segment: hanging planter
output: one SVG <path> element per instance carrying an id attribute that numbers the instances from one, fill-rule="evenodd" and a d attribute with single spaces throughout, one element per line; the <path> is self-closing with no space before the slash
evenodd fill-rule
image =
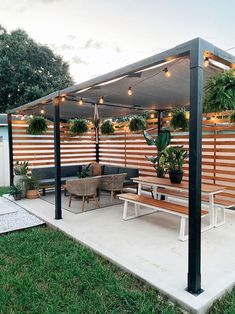
<path id="1" fill-rule="evenodd" d="M 233 69 L 219 74 L 209 79 L 206 83 L 205 87 L 205 91 L 204 112 L 218 112 L 235 109 L 235 78 Z"/>
<path id="2" fill-rule="evenodd" d="M 70 122 L 69 129 L 70 132 L 75 135 L 80 134 L 86 133 L 88 130 L 87 120 L 83 119 L 75 119 L 68 121 Z"/>
<path id="3" fill-rule="evenodd" d="M 27 131 L 29 134 L 34 135 L 40 135 L 45 132 L 46 132 L 48 128 L 46 119 L 44 117 L 40 116 L 31 116 L 28 121 L 29 125 Z"/>
<path id="4" fill-rule="evenodd" d="M 146 123 L 144 118 L 141 116 L 135 116 L 130 120 L 129 127 L 129 128 L 131 132 L 144 131 L 146 127 Z"/>
<path id="5" fill-rule="evenodd" d="M 114 134 L 115 130 L 113 125 L 111 121 L 109 120 L 107 120 L 103 122 L 100 128 L 102 134 L 105 135 L 110 135 Z"/>
<path id="6" fill-rule="evenodd" d="M 235 123 L 235 111 L 234 111 L 229 115 L 229 119 L 230 123 Z"/>
<path id="7" fill-rule="evenodd" d="M 173 112 L 171 122 L 170 120 L 170 125 L 172 126 L 174 130 L 178 129 L 182 129 L 182 131 L 184 131 L 188 129 L 189 124 L 189 120 L 186 116 L 186 112 L 185 109 L 178 109 Z"/>

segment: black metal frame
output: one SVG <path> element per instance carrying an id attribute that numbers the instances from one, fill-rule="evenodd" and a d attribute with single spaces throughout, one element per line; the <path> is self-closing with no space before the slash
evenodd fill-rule
<path id="1" fill-rule="evenodd" d="M 195 295 L 197 295 L 202 292 L 201 285 L 201 146 L 202 130 L 201 119 L 203 100 L 203 61 L 205 56 L 213 60 L 221 62 L 235 70 L 235 58 L 230 54 L 218 48 L 201 38 L 197 38 L 161 53 L 117 70 L 85 82 L 62 90 L 60 94 L 72 94 L 76 92 L 123 76 L 132 74 L 146 68 L 157 65 L 170 60 L 185 56 L 190 56 L 190 110 L 189 157 L 189 230 L 188 253 L 188 280 L 187 291 Z M 58 106 L 55 106 L 54 130 L 55 134 L 55 153 L 56 175 L 56 219 L 62 219 L 61 210 L 60 155 L 59 120 L 59 99 Z M 58 92 L 56 92 L 16 109 L 14 112 L 22 111 L 26 111 L 35 107 L 42 102 L 47 102 L 54 98 L 54 104 L 58 98 Z M 110 106 L 116 105 L 109 102 Z"/>
<path id="2" fill-rule="evenodd" d="M 14 174 L 13 167 L 14 169 L 13 162 L 13 145 L 12 128 L 12 114 L 10 113 L 7 114 L 8 130 L 8 137 L 9 155 L 9 172 L 10 186 L 13 186 L 14 182 Z"/>
<path id="3" fill-rule="evenodd" d="M 55 219 L 62 219 L 61 198 L 61 164 L 60 143 L 60 106 L 61 98 L 62 97 L 58 96 L 54 98 L 54 144 L 55 164 Z"/>

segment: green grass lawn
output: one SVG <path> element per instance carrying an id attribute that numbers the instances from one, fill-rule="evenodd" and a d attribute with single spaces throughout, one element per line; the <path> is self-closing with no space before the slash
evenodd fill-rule
<path id="1" fill-rule="evenodd" d="M 48 228 L 35 228 L 19 232 L 15 232 L 0 237 L 0 314 L 7 314 L 44 313 L 48 314 L 105 313 L 144 313 L 175 314 L 182 313 L 179 307 L 173 305 L 164 297 L 159 294 L 156 290 L 110 263 L 66 236 L 62 233 Z M 214 304 L 210 310 L 209 314 L 235 314 L 235 288 L 232 292 Z M 6 193 L 8 188 L 0 188 L 0 193 Z"/>
<path id="2" fill-rule="evenodd" d="M 91 251 L 70 239 L 60 232 L 44 228 L 36 228 L 13 233 L 0 237 L 0 313 L 72 313 L 166 313 L 182 313 L 179 308 L 171 304 L 155 290 L 101 258 Z"/>
<path id="3" fill-rule="evenodd" d="M 9 191 L 9 187 L 4 187 L 0 186 L 0 196 L 4 195 L 2 194 L 7 194 Z"/>

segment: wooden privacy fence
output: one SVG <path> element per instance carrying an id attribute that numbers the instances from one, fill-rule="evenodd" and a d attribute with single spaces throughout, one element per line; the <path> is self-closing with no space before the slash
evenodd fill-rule
<path id="1" fill-rule="evenodd" d="M 227 191 L 223 193 L 223 197 L 230 198 L 234 198 L 235 186 L 235 126 L 228 124 L 217 126 L 212 120 L 204 122 L 203 130 L 202 151 L 202 179 L 204 183 L 219 184 L 227 187 Z M 116 129 L 115 134 L 110 136 L 100 135 L 100 163 L 139 168 L 141 175 L 156 175 L 151 163 L 144 157 L 147 155 L 156 155 L 156 148 L 153 146 L 147 146 L 143 134 L 137 133 L 131 133 L 125 125 L 121 128 L 119 124 L 119 129 Z M 17 160 L 28 160 L 30 164 L 30 169 L 34 167 L 45 167 L 54 165 L 54 143 L 53 124 L 49 123 L 48 131 L 44 134 L 39 136 L 34 136 L 27 134 L 27 121 L 13 121 L 13 150 L 14 162 Z M 90 127 L 88 133 L 80 136 L 71 136 L 68 129 L 68 123 L 61 123 L 61 162 L 62 166 L 72 164 L 83 164 L 95 161 L 96 157 L 95 150 L 95 137 L 94 130 Z M 172 132 L 172 145 L 183 145 L 188 149 L 188 132 L 182 133 Z M 187 180 L 188 176 L 188 163 L 185 163 L 185 174 L 184 179 Z M 156 125 L 156 118 L 148 121 L 150 127 Z M 227 122 L 227 119 L 221 119 L 215 122 Z M 164 118 L 166 126 L 168 123 L 168 118 Z"/>
<path id="2" fill-rule="evenodd" d="M 54 136 L 53 123 L 49 123 L 47 132 L 41 135 L 34 136 L 27 133 L 27 128 L 28 126 L 26 121 L 13 121 L 12 129 L 13 137 L 13 157 L 14 163 L 17 159 L 21 161 L 25 160 L 29 161 L 30 168 L 53 166 L 54 164 Z M 61 123 L 61 165 L 78 164 L 88 163 L 94 161 L 95 161 L 95 135 L 93 130 L 89 129 L 88 133 L 80 136 L 71 136 L 69 132 L 69 123 Z"/>

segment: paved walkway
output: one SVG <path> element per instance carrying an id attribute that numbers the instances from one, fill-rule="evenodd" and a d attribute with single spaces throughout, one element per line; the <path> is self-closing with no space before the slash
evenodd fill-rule
<path id="1" fill-rule="evenodd" d="M 0 197 L 0 234 L 32 227 L 39 226 L 44 224 L 44 221 L 38 218 L 27 211 L 26 210 L 7 199 L 2 197 Z"/>

